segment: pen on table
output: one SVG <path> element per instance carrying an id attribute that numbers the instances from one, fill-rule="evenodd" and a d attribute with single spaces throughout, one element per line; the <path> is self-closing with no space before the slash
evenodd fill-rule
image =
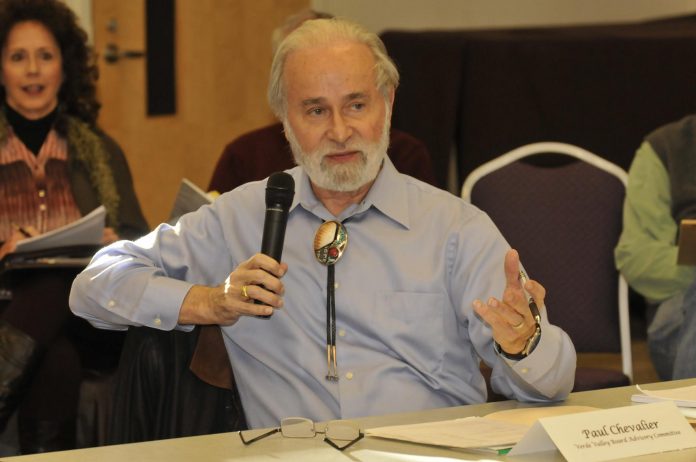
<path id="1" fill-rule="evenodd" d="M 26 229 L 20 226 L 15 223 L 12 223 L 13 228 L 21 233 L 23 236 L 28 238 L 33 236 L 26 230 Z"/>
<path id="2" fill-rule="evenodd" d="M 528 299 L 529 308 L 536 322 L 540 324 L 541 320 L 539 310 L 534 299 L 530 295 L 525 288 L 525 286 L 528 280 L 526 273 L 522 269 L 519 273 L 519 277 L 522 287 L 523 291 Z"/>

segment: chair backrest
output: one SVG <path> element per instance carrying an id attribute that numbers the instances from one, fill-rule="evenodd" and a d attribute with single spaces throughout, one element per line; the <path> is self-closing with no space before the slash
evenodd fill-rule
<path id="1" fill-rule="evenodd" d="M 540 142 L 518 148 L 480 166 L 468 176 L 462 187 L 462 197 L 489 214 L 513 248 L 519 251 L 523 265 L 532 278 L 541 282 L 547 290 L 546 304 L 549 308 L 549 319 L 569 334 L 579 352 L 622 352 L 622 371 L 632 380 L 632 367 L 628 305 L 628 289 L 625 281 L 615 269 L 613 251 L 621 232 L 623 203 L 627 178 L 626 172 L 619 167 L 577 146 L 553 142 Z"/>

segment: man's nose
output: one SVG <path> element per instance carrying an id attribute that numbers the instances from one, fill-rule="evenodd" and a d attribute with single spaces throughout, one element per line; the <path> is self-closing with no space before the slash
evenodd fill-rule
<path id="1" fill-rule="evenodd" d="M 334 113 L 331 121 L 331 125 L 329 134 L 332 140 L 338 143 L 344 143 L 349 139 L 352 134 L 352 129 L 345 119 L 342 114 L 338 113 Z"/>

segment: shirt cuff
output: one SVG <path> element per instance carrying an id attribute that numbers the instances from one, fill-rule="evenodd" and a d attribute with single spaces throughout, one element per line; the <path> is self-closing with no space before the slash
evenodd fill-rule
<path id="1" fill-rule="evenodd" d="M 140 302 L 139 309 L 135 311 L 134 316 L 137 323 L 145 326 L 163 330 L 172 330 L 177 327 L 184 330 L 191 330 L 193 326 L 184 326 L 178 324 L 178 319 L 181 306 L 185 297 L 193 285 L 192 283 L 178 280 L 161 276 L 154 276 L 149 282 Z"/>
<path id="2" fill-rule="evenodd" d="M 517 361 L 505 360 L 509 365 L 529 383 L 534 383 L 542 378 L 547 374 L 549 369 L 556 361 L 562 340 L 559 328 L 548 324 L 541 326 L 541 332 L 539 340 L 533 351 L 526 357 Z"/>

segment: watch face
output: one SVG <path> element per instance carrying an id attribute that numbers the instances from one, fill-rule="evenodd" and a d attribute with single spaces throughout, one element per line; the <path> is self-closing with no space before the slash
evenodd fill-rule
<path id="1" fill-rule="evenodd" d="M 540 338 L 541 330 L 539 325 L 537 324 L 534 334 L 528 339 L 522 352 L 526 357 L 533 351 L 537 344 Z"/>

